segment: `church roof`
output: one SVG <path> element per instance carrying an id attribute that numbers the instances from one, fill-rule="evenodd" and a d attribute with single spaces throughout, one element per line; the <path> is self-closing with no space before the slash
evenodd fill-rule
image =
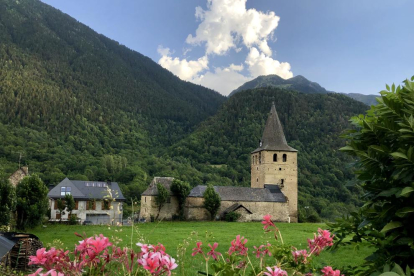
<path id="1" fill-rule="evenodd" d="M 172 183 L 174 179 L 173 177 L 154 177 L 154 178 L 148 187 L 142 194 L 142 196 L 154 196 L 158 195 L 157 183 L 158 184 L 162 184 L 167 190 L 170 194 L 171 195 L 172 194 L 170 188 Z"/>
<path id="2" fill-rule="evenodd" d="M 261 202 L 286 202 L 286 198 L 282 192 L 272 193 L 269 189 L 263 188 L 238 187 L 230 186 L 214 186 L 214 190 L 218 193 L 222 201 L 238 201 Z M 194 188 L 190 191 L 189 197 L 202 197 L 207 187 L 208 186 L 203 185 L 199 185 Z"/>
<path id="3" fill-rule="evenodd" d="M 291 151 L 298 151 L 288 145 L 284 134 L 282 126 L 275 108 L 275 104 L 273 102 L 266 124 L 263 134 L 260 146 L 252 153 L 264 150 L 270 150 Z"/>

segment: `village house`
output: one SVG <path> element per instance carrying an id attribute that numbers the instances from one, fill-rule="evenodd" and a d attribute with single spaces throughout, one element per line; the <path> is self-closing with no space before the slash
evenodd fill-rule
<path id="1" fill-rule="evenodd" d="M 9 180 L 11 184 L 15 187 L 22 181 L 24 177 L 29 176 L 29 171 L 27 166 L 23 166 L 25 167 L 21 167 L 17 170 L 11 175 L 9 176 Z"/>
<path id="2" fill-rule="evenodd" d="M 48 196 L 50 200 L 51 218 L 52 221 L 59 220 L 68 220 L 68 212 L 66 211 L 61 215 L 57 207 L 57 199 L 63 199 L 67 194 L 72 195 L 75 201 L 75 208 L 72 213 L 80 222 L 84 222 L 92 224 L 111 224 L 122 223 L 123 205 L 125 199 L 117 182 L 81 181 L 66 178 L 48 192 Z"/>
<path id="3" fill-rule="evenodd" d="M 275 221 L 292 222 L 298 222 L 297 206 L 298 194 L 297 157 L 297 151 L 288 145 L 274 104 L 273 103 L 270 111 L 259 147 L 251 153 L 251 187 L 214 186 L 214 190 L 218 193 L 221 199 L 221 206 L 218 212 L 218 217 L 223 218 L 228 212 L 235 212 L 241 214 L 239 221 L 260 221 L 264 215 L 270 214 Z M 162 208 L 159 214 L 159 219 L 170 220 L 177 214 L 178 203 L 176 197 L 169 190 L 174 178 L 168 177 L 155 177 L 145 192 L 141 195 L 141 206 L 140 217 L 147 220 L 158 215 L 159 208 L 156 204 L 157 188 L 158 183 L 162 184 L 170 193 L 169 201 Z M 204 208 L 204 201 L 203 194 L 208 186 L 198 185 L 192 189 L 186 200 L 185 215 L 188 220 L 206 220 L 210 218 L 208 211 Z"/>

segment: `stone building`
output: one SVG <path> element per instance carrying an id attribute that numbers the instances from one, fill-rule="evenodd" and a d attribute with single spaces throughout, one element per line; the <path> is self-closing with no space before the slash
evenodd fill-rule
<path id="1" fill-rule="evenodd" d="M 75 201 L 75 208 L 72 213 L 81 223 L 85 221 L 91 224 L 109 224 L 122 223 L 123 205 L 125 199 L 119 187 L 118 183 L 113 182 L 82 181 L 65 179 L 48 192 L 48 197 L 50 200 L 51 220 L 68 220 L 68 212 L 66 211 L 61 215 L 57 207 L 57 200 L 64 198 L 66 194 L 72 195 Z"/>
<path id="2" fill-rule="evenodd" d="M 15 187 L 21 182 L 24 177 L 29 176 L 29 174 L 28 167 L 26 166 L 20 168 L 11 175 L 10 174 L 9 180 L 14 187 Z"/>
<path id="3" fill-rule="evenodd" d="M 251 187 L 214 186 L 214 190 L 218 193 L 221 199 L 221 206 L 218 212 L 218 217 L 223 218 L 228 212 L 238 212 L 241 216 L 239 221 L 260 221 L 264 215 L 270 214 L 275 221 L 297 222 L 298 179 L 297 174 L 297 151 L 288 145 L 274 104 L 273 103 L 270 111 L 259 147 L 251 153 Z M 171 219 L 176 212 L 178 204 L 175 196 L 171 193 L 170 188 L 173 178 L 156 177 L 141 197 L 141 217 L 147 218 L 158 215 L 158 208 L 155 202 L 157 194 L 156 184 L 160 183 L 170 191 L 170 201 L 161 210 L 159 219 Z M 210 219 L 210 215 L 204 207 L 204 200 L 203 195 L 207 186 L 199 185 L 192 189 L 186 201 L 185 214 L 188 220 L 205 220 Z"/>

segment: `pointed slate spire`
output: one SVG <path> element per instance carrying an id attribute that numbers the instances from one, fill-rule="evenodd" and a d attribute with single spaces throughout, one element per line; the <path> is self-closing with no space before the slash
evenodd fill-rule
<path id="1" fill-rule="evenodd" d="M 263 134 L 262 139 L 259 146 L 254 152 L 265 150 L 271 150 L 292 151 L 298 151 L 288 146 L 283 130 L 283 129 L 277 114 L 274 102 L 273 102 L 266 124 Z"/>

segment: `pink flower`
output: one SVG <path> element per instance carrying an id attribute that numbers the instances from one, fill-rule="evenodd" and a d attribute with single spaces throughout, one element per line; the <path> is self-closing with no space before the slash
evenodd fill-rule
<path id="1" fill-rule="evenodd" d="M 246 255 L 248 250 L 248 248 L 244 245 L 246 244 L 248 240 L 243 237 L 240 238 L 240 235 L 238 235 L 235 240 L 234 239 L 231 243 L 231 247 L 229 249 L 228 254 L 231 255 L 233 254 L 231 253 L 237 252 L 241 255 Z"/>
<path id="2" fill-rule="evenodd" d="M 211 249 L 207 254 L 207 255 L 212 256 L 213 259 L 217 261 L 218 260 L 218 256 L 223 255 L 219 252 L 215 251 L 216 247 L 217 249 L 218 244 L 217 242 L 213 244 L 213 245 L 212 247 L 209 243 L 208 245 Z"/>
<path id="3" fill-rule="evenodd" d="M 345 276 L 340 274 L 340 270 L 336 270 L 334 271 L 331 266 L 327 266 L 325 267 L 321 270 L 323 274 L 323 276 Z"/>
<path id="4" fill-rule="evenodd" d="M 331 237 L 331 233 L 327 230 L 323 230 L 319 228 L 318 231 L 318 235 L 317 237 L 315 233 L 314 235 L 314 239 L 310 240 L 309 238 L 308 241 L 308 245 L 311 252 L 310 254 L 314 253 L 315 255 L 319 255 L 320 253 L 325 247 L 334 245 L 333 244 L 333 234 Z"/>
<path id="5" fill-rule="evenodd" d="M 164 256 L 162 259 L 162 265 L 168 273 L 168 275 L 171 275 L 171 270 L 172 270 L 179 266 L 175 263 L 175 259 L 171 257 L 167 256 Z"/>
<path id="6" fill-rule="evenodd" d="M 265 268 L 270 272 L 264 272 L 264 275 L 271 276 L 288 276 L 287 272 L 281 269 L 276 266 L 274 266 L 273 269 L 270 267 Z"/>
<path id="7" fill-rule="evenodd" d="M 295 250 L 297 251 L 292 251 L 292 254 L 294 258 L 294 261 L 297 265 L 300 261 L 302 263 L 306 263 L 308 255 L 306 250 Z"/>
<path id="8" fill-rule="evenodd" d="M 39 274 L 43 269 L 44 268 L 41 268 L 37 269 L 34 273 L 27 275 L 30 276 L 38 276 Z M 30 263 L 29 264 L 30 266 Z"/>
<path id="9" fill-rule="evenodd" d="M 273 223 L 271 219 L 271 215 L 267 214 L 269 215 L 265 215 L 263 218 L 262 224 L 264 225 L 263 229 L 267 232 L 269 232 L 270 231 L 269 227 L 274 227 L 276 230 L 277 228 L 274 223 Z"/>
<path id="10" fill-rule="evenodd" d="M 32 274 L 27 275 L 30 276 L 45 276 L 49 275 L 54 276 L 66 276 L 62 273 L 58 272 L 55 271 L 57 270 L 52 269 L 45 273 L 40 273 L 43 269 L 44 268 L 39 268 L 37 271 Z"/>
<path id="11" fill-rule="evenodd" d="M 146 254 L 145 254 L 139 262 L 143 267 L 143 268 L 147 270 L 151 273 L 157 272 L 160 268 L 160 264 L 161 254 L 158 252 L 150 252 Z"/>
<path id="12" fill-rule="evenodd" d="M 197 242 L 196 245 L 198 247 L 194 248 L 193 247 L 193 251 L 192 256 L 194 256 L 198 254 L 203 254 L 202 247 L 201 249 L 202 243 L 203 242 Z"/>
<path id="13" fill-rule="evenodd" d="M 47 255 L 47 251 L 45 254 L 46 248 L 41 248 L 36 251 L 36 255 L 34 256 L 30 256 L 29 258 L 30 260 L 28 264 L 31 265 L 33 264 L 38 265 L 44 265 L 47 260 L 48 260 Z"/>
<path id="14" fill-rule="evenodd" d="M 256 258 L 260 258 L 261 256 L 265 256 L 267 253 L 270 257 L 271 256 L 271 252 L 269 251 L 269 247 L 272 245 L 269 243 L 266 245 L 260 245 L 259 247 L 253 246 L 255 250 L 253 253 L 256 254 Z"/>

